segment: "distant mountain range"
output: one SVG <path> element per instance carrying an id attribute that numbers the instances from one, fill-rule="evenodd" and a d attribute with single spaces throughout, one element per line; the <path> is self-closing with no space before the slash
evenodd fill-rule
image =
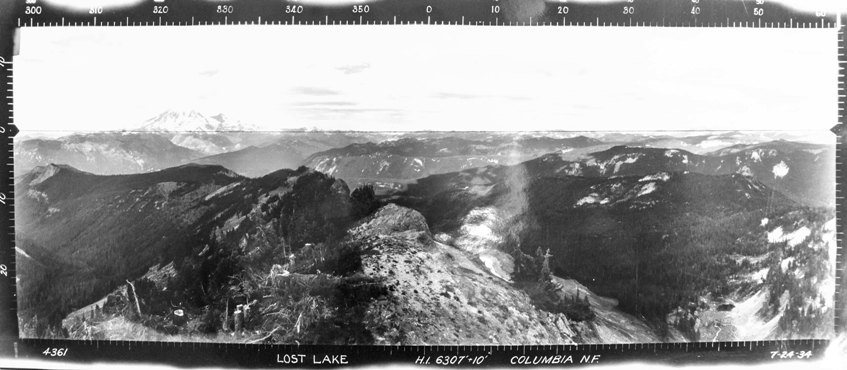
<path id="1" fill-rule="evenodd" d="M 816 206 L 833 206 L 835 199 L 835 151 L 831 146 L 807 144 L 784 141 L 773 141 L 756 144 L 731 146 L 706 155 L 699 155 L 675 149 L 617 146 L 604 151 L 589 154 L 577 162 L 556 154 L 549 154 L 529 162 L 526 166 L 543 168 L 552 172 L 571 176 L 608 177 L 649 174 L 659 172 L 674 172 L 687 171 L 711 175 L 740 174 L 754 178 L 800 203 Z"/>
<path id="2" fill-rule="evenodd" d="M 192 162 L 204 164 L 215 164 L 225 166 L 242 175 L 253 177 L 259 177 L 283 168 L 295 168 L 306 164 L 306 158 L 314 153 L 338 147 L 342 147 L 357 143 L 365 143 L 374 139 L 376 135 L 336 132 L 315 132 L 313 133 L 286 133 L 274 135 L 273 141 L 261 146 L 252 146 L 239 150 L 196 159 Z"/>
<path id="3" fill-rule="evenodd" d="M 207 116 L 197 112 L 181 112 L 168 111 L 148 120 L 136 130 L 73 134 L 57 138 L 28 138 L 15 143 L 15 174 L 19 177 L 37 166 L 52 164 L 66 164 L 84 171 L 102 175 L 140 173 L 154 171 L 189 163 L 214 164 L 224 165 L 241 174 L 248 176 L 262 176 L 280 169 L 297 167 L 311 154 L 332 148 L 379 139 L 383 136 L 376 134 L 354 134 L 330 132 L 270 132 L 254 131 L 255 126 L 234 122 L 221 115 Z"/>
<path id="4" fill-rule="evenodd" d="M 612 157 L 599 159 L 598 163 L 589 163 L 588 157 L 598 156 L 616 146 L 640 148 L 644 153 L 633 153 L 624 160 L 637 162 L 619 164 L 624 168 L 648 167 L 666 171 L 685 170 L 709 174 L 748 173 L 796 200 L 815 205 L 831 204 L 834 152 L 832 146 L 774 139 L 773 133 L 753 132 L 716 132 L 681 136 L 663 133 L 590 133 L 591 137 L 566 135 L 562 133 L 526 133 L 432 132 L 410 133 L 326 132 L 256 132 L 256 127 L 222 115 L 207 115 L 194 111 L 166 111 L 141 123 L 137 130 L 129 132 L 80 133 L 52 139 L 40 138 L 19 140 L 15 147 L 15 172 L 18 177 L 35 167 L 52 163 L 69 165 L 84 171 L 99 174 L 124 174 L 150 172 L 189 163 L 221 165 L 245 176 L 259 177 L 284 168 L 295 168 L 303 165 L 345 180 L 351 185 L 374 184 L 380 192 L 394 191 L 417 179 L 432 175 L 491 165 L 510 165 L 540 157 L 553 158 L 557 155 L 564 162 L 582 162 L 590 167 L 617 161 Z M 612 168 L 597 168 L 596 176 L 614 176 L 616 163 Z M 681 156 L 664 158 L 655 154 L 665 149 L 679 151 Z M 774 177 L 773 168 L 782 163 L 789 169 L 785 175 Z M 691 157 L 691 163 L 681 163 L 683 157 Z M 641 160 L 634 158 L 642 155 L 648 156 Z M 787 134 L 778 137 L 793 137 Z"/>
<path id="5" fill-rule="evenodd" d="M 568 138 L 524 137 L 511 137 L 503 135 L 480 139 L 467 139 L 459 137 L 421 138 L 405 138 L 375 143 L 371 142 L 346 146 L 315 153 L 305 160 L 305 165 L 342 179 L 352 184 L 360 184 L 376 182 L 387 183 L 401 183 L 435 174 L 457 171 L 470 168 L 502 164 L 506 165 L 518 163 L 550 152 L 592 148 L 603 145 L 600 141 L 583 136 Z"/>
<path id="6" fill-rule="evenodd" d="M 688 152 L 619 146 L 590 154 L 581 162 L 564 161 L 558 152 L 509 166 L 494 165 L 423 177 L 383 199 L 388 205 L 359 188 L 352 192 L 345 182 L 311 169 L 281 170 L 256 178 L 242 176 L 222 166 L 190 164 L 147 173 L 111 176 L 93 175 L 65 165 L 43 165 L 18 178 L 15 197 L 20 306 L 26 334 L 43 335 L 60 322 L 73 339 L 97 339 L 76 326 L 73 312 L 95 302 L 104 302 L 100 315 L 87 323 L 96 333 L 153 332 L 158 339 L 174 331 L 201 338 L 228 329 L 222 318 L 232 314 L 231 301 L 250 302 L 256 309 L 249 339 L 272 342 L 409 344 L 466 342 L 507 343 L 522 339 L 532 343 L 620 343 L 637 341 L 733 339 L 820 337 L 833 313 L 826 284 L 807 284 L 810 276 L 821 282 L 833 279 L 827 248 L 834 242 L 833 210 L 806 208 L 748 173 L 738 173 L 734 159 L 757 153 L 764 166 L 795 158 L 761 151 L 780 142 L 752 148 L 734 148 L 718 157 L 699 156 Z M 745 323 L 720 318 L 727 331 L 715 331 L 709 318 L 727 314 L 717 308 L 736 303 L 764 311 Z M 406 140 L 417 152 L 391 142 L 383 150 L 418 155 L 431 152 L 431 143 Z M 144 317 L 134 318 L 135 306 L 120 289 L 127 280 L 133 281 Z M 192 325 L 175 329 L 166 319 L 174 306 L 183 309 Z M 550 280 L 539 279 L 539 251 L 550 251 Z M 298 317 L 303 321 L 302 331 L 272 331 Z M 698 173 L 731 161 L 736 171 L 708 174 Z M 786 178 L 800 162 L 792 162 L 786 174 L 779 166 L 776 171 Z M 494 150 L 460 144 L 454 150 Z M 371 144 L 347 146 L 368 154 Z M 136 329 L 114 329 L 119 321 Z M 802 147 L 791 153 L 816 155 Z M 703 320 L 694 324 L 691 314 Z"/>
<path id="7" fill-rule="evenodd" d="M 105 132 L 103 133 L 76 134 L 54 139 L 32 139 L 15 143 L 14 158 L 16 175 L 22 175 L 36 167 L 53 163 L 70 165 L 84 171 L 103 174 L 120 174 L 146 172 L 176 166 L 187 162 L 202 155 L 200 152 L 172 143 L 169 139 L 159 134 L 123 132 Z"/>

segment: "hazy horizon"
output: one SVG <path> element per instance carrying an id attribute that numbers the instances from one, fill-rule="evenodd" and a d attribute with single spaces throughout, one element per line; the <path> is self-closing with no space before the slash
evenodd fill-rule
<path id="1" fill-rule="evenodd" d="M 322 130 L 407 131 L 427 130 L 512 131 L 587 130 L 632 131 L 634 127 L 645 130 L 798 130 L 827 130 L 836 123 L 836 56 L 828 37 L 818 37 L 835 30 L 721 30 L 625 28 L 594 29 L 537 27 L 492 29 L 480 28 L 402 26 L 389 33 L 366 27 L 235 27 L 22 29 L 20 54 L 15 59 L 15 121 L 21 131 L 81 130 L 90 131 L 133 129 L 165 109 L 223 113 L 264 130 L 314 128 Z M 602 43 L 616 48 L 595 48 Z M 798 68 L 804 73 L 784 73 Z"/>

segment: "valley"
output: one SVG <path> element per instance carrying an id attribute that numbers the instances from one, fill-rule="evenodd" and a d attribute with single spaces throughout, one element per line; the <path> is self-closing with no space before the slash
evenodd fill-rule
<path id="1" fill-rule="evenodd" d="M 147 131 L 82 135 L 56 139 L 29 139 L 16 149 L 16 247 L 18 251 L 20 328 L 25 337 L 130 340 L 340 344 L 486 344 L 627 343 L 829 337 L 834 316 L 834 148 L 810 143 L 733 133 L 680 137 L 669 135 L 557 135 L 366 133 L 321 132 L 260 134 L 225 119 L 192 114 L 159 116 L 145 126 Z M 166 130 L 176 121 L 185 122 L 180 132 Z M 97 139 L 101 146 L 72 146 Z"/>

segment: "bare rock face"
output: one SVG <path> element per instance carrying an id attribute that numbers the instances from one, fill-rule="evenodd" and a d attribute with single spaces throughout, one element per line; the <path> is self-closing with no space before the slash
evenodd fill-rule
<path id="1" fill-rule="evenodd" d="M 362 272 L 367 277 L 381 282 L 387 294 L 371 302 L 362 321 L 376 344 L 503 344 L 510 343 L 553 344 L 574 343 L 574 335 L 565 319 L 557 324 L 558 316 L 534 307 L 528 295 L 510 283 L 488 272 L 478 259 L 464 251 L 433 240 L 425 218 L 416 211 L 389 203 L 350 231 L 350 237 L 360 243 L 369 252 L 362 254 Z"/>
<path id="2" fill-rule="evenodd" d="M 425 218 L 417 211 L 407 208 L 398 206 L 394 204 L 388 204 L 379 209 L 376 213 L 351 230 L 351 233 L 361 237 L 386 236 L 393 235 L 417 239 L 421 242 L 427 244 L 433 239 Z"/>

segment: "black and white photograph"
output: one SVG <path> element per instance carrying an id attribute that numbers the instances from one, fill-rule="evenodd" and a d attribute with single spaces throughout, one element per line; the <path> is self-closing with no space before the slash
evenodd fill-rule
<path id="1" fill-rule="evenodd" d="M 601 344 L 833 339 L 836 295 L 836 134 L 835 51 L 825 29 L 786 30 L 592 29 L 446 27 L 286 27 L 244 26 L 224 28 L 23 28 L 15 72 L 14 213 L 18 318 L 20 337 L 82 340 L 359 345 Z"/>

